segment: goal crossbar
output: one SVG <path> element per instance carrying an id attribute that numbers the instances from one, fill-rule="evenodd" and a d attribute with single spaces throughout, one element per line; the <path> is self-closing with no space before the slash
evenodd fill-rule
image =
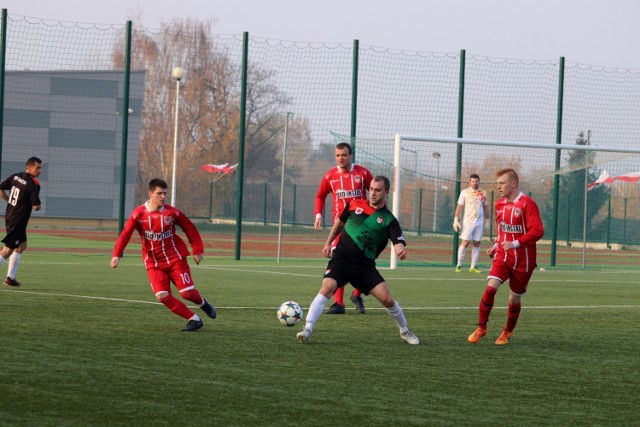
<path id="1" fill-rule="evenodd" d="M 513 147 L 549 149 L 568 150 L 596 151 L 601 152 L 610 152 L 623 153 L 640 154 L 640 148 L 619 147 L 609 146 L 582 145 L 572 144 L 542 143 L 524 141 L 502 141 L 462 138 L 452 138 L 410 135 L 396 134 L 396 143 L 403 141 L 423 141 L 447 143 L 457 143 L 475 145 L 506 146 Z"/>
<path id="2" fill-rule="evenodd" d="M 393 157 L 392 207 L 393 214 L 398 218 L 400 213 L 400 189 L 402 184 L 401 169 L 401 146 L 403 141 L 429 142 L 470 145 L 476 145 L 506 147 L 531 148 L 535 149 L 573 151 L 598 152 L 616 153 L 640 156 L 640 148 L 593 145 L 543 143 L 527 141 L 520 141 L 490 140 L 467 138 L 455 138 L 425 135 L 412 135 L 396 133 L 395 138 Z M 397 256 L 392 249 L 390 259 L 390 268 L 393 269 L 397 268 Z"/>

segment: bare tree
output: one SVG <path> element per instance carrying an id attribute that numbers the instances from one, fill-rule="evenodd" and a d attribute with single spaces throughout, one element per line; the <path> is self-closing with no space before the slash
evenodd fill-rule
<path id="1" fill-rule="evenodd" d="M 172 69 L 178 65 L 188 71 L 180 89 L 177 184 L 177 205 L 194 216 L 208 215 L 210 177 L 198 168 L 205 163 L 234 163 L 238 161 L 238 147 L 240 80 L 240 64 L 234 64 L 225 52 L 217 46 L 217 39 L 212 34 L 213 21 L 188 18 L 174 20 L 162 24 L 159 32 L 135 31 L 132 43 L 132 69 L 146 69 L 145 94 L 138 164 L 137 199 L 146 198 L 146 183 L 153 177 L 169 178 L 172 173 L 176 86 L 176 82 L 172 77 Z M 284 115 L 289 99 L 273 82 L 273 73 L 254 64 L 250 66 L 247 93 L 245 176 L 247 180 L 269 179 L 276 172 L 281 144 L 279 139 L 284 125 Z M 234 195 L 234 179 L 216 181 L 214 215 L 229 215 Z M 114 67 L 123 67 L 124 53 L 118 50 L 113 52 L 112 59 Z M 304 129 L 294 131 L 308 136 Z M 299 120 L 299 126 L 306 126 L 306 121 Z"/>

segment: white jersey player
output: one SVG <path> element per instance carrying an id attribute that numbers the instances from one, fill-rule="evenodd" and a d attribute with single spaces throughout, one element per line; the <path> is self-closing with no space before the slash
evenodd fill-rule
<path id="1" fill-rule="evenodd" d="M 469 271 L 475 273 L 481 272 L 477 267 L 480 254 L 480 245 L 484 230 L 488 224 L 488 218 L 486 221 L 486 195 L 485 191 L 479 188 L 479 176 L 475 174 L 470 175 L 469 187 L 461 191 L 458 200 L 454 216 L 453 228 L 457 233 L 462 230 L 461 235 L 462 242 L 458 249 L 458 257 L 457 261 L 456 272 L 460 272 L 462 267 L 468 246 L 473 241 L 473 245 L 471 263 Z M 460 225 L 459 216 L 464 209 L 463 221 Z"/>

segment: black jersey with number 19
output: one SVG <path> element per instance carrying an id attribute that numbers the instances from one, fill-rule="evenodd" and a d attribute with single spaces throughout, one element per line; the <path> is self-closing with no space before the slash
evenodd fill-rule
<path id="1" fill-rule="evenodd" d="M 21 225 L 26 226 L 30 218 L 33 206 L 37 206 L 41 204 L 39 197 L 40 189 L 40 184 L 36 179 L 26 172 L 20 172 L 12 175 L 0 183 L 0 190 L 9 191 L 6 211 L 5 216 L 5 223 L 9 229 L 11 225 L 16 226 Z"/>
<path id="2" fill-rule="evenodd" d="M 392 244 L 402 243 L 406 245 L 399 223 L 392 213 L 385 207 L 378 209 L 371 207 L 366 200 L 350 200 L 339 218 L 345 225 L 339 243 L 335 250 L 336 254 L 350 258 L 358 258 L 363 256 L 374 261 L 387 246 L 387 241 L 391 240 Z"/>

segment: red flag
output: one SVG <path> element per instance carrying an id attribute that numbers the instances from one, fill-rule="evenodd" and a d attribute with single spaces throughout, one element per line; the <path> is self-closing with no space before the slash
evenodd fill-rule
<path id="1" fill-rule="evenodd" d="M 640 171 L 638 172 L 634 172 L 623 175 L 618 176 L 613 179 L 617 180 L 633 183 L 640 181 Z"/>
<path id="2" fill-rule="evenodd" d="M 588 190 L 592 189 L 595 186 L 604 183 L 613 183 L 613 178 L 605 171 L 607 170 L 603 170 L 597 180 L 593 182 L 588 184 L 587 187 Z"/>
<path id="3" fill-rule="evenodd" d="M 238 165 L 237 163 L 230 166 L 228 162 L 224 164 L 205 164 L 200 167 L 203 171 L 211 173 L 226 174 L 232 173 Z"/>

